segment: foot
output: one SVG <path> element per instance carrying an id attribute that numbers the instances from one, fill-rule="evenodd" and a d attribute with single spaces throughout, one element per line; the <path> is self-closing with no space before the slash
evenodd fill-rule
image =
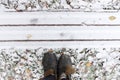
<path id="1" fill-rule="evenodd" d="M 57 58 L 55 54 L 55 52 L 54 54 L 52 50 L 50 50 L 46 53 L 44 53 L 44 57 L 43 57 L 42 61 L 44 72 L 44 77 L 46 77 L 50 75 L 54 75 L 57 76 Z"/>
<path id="2" fill-rule="evenodd" d="M 73 72 L 74 74 L 75 70 L 72 66 L 72 62 L 70 56 L 66 55 L 67 54 L 62 54 L 60 58 L 59 57 L 58 66 L 58 78 L 61 80 L 62 77 L 65 77 L 68 79 L 66 80 L 71 80 L 71 77 L 70 77 Z M 64 74 L 64 75 L 63 76 L 63 74 Z M 65 76 L 65 75 L 66 75 L 67 76 Z"/>

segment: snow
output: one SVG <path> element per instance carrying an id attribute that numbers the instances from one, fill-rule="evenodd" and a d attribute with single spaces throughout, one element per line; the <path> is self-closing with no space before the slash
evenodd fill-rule
<path id="1" fill-rule="evenodd" d="M 67 54 L 66 53 L 73 57 L 70 58 L 73 59 L 74 67 L 76 68 L 77 72 L 72 75 L 72 79 L 75 80 L 73 79 L 79 80 L 80 78 L 84 80 L 92 79 L 99 80 L 104 80 L 102 79 L 110 80 L 119 79 L 120 68 L 119 66 L 120 60 L 118 60 L 117 57 L 120 57 L 120 55 L 119 48 L 80 48 L 75 49 L 71 48 L 66 48 L 66 51 L 63 53 Z M 37 80 L 43 76 L 43 71 L 42 67 L 41 62 L 43 55 L 48 49 L 48 48 L 30 49 L 20 49 L 11 48 L 13 49 L 8 48 L 10 49 L 1 49 L 0 51 L 0 62 L 3 63 L 4 62 L 6 63 L 1 66 L 0 65 L 0 69 L 2 69 L 2 73 L 0 70 L 0 78 L 4 80 L 6 80 L 10 78 L 11 76 L 13 79 L 14 80 L 27 80 L 25 79 L 32 80 Z M 57 52 L 58 52 L 62 49 L 60 48 L 53 48 L 55 54 L 56 53 L 59 55 Z M 101 58 L 101 59 L 95 55 L 99 54 L 98 53 L 105 56 Z M 114 55 L 116 58 L 114 58 L 109 55 L 112 54 L 113 54 L 116 53 L 118 54 Z M 89 61 L 93 63 L 90 65 L 88 65 Z M 6 68 L 2 68 L 2 66 L 7 66 Z M 80 54 L 85 56 L 80 56 L 78 57 L 77 55 L 81 55 Z M 3 59 L 5 58 L 8 60 L 6 61 L 3 60 Z M 96 75 L 98 77 L 95 79 Z M 110 60 L 109 57 L 110 57 L 112 58 Z M 15 62 L 18 62 L 16 65 Z M 106 54 L 107 56 L 103 55 Z M 15 58 L 19 57 L 18 58 L 18 59 Z M 1 62 L 1 61 L 2 60 L 4 61 Z M 29 76 L 29 75 L 33 75 L 31 76 Z M 22 58 L 24 57 L 25 59 Z M 114 49 L 114 51 L 112 50 Z M 87 50 L 87 54 L 86 52 Z M 4 58 L 3 57 L 4 54 Z M 77 58 L 75 57 L 77 56 Z M 102 53 L 103 52 L 105 53 Z"/>
<path id="2" fill-rule="evenodd" d="M 35 9 L 36 10 L 47 10 L 49 11 L 54 10 L 58 11 L 56 10 L 62 10 L 60 9 L 65 10 L 74 10 L 74 9 L 78 10 L 82 12 L 87 11 L 91 12 L 95 11 L 110 10 L 119 10 L 119 0 L 66 0 L 68 1 L 64 0 L 54 0 L 56 1 L 52 0 L 40 0 L 42 1 L 34 0 L 12 0 L 8 3 L 7 1 L 3 2 L 5 1 L 2 1 L 2 4 L 6 4 L 5 8 L 6 7 L 8 7 L 10 9 L 14 9 L 13 11 L 15 11 L 14 5 L 15 7 L 16 5 L 16 10 L 19 11 L 31 11 Z M 25 9 L 26 6 L 29 8 L 31 9 Z"/>

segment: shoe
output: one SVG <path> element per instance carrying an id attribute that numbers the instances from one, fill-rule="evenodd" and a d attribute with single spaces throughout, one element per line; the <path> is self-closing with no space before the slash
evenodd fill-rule
<path id="1" fill-rule="evenodd" d="M 55 52 L 54 54 L 52 50 L 49 50 L 46 54 L 45 52 L 42 60 L 42 63 L 44 71 L 44 77 L 46 77 L 50 75 L 55 75 L 57 79 L 57 58 L 55 54 Z"/>
<path id="2" fill-rule="evenodd" d="M 66 77 L 67 80 L 71 80 L 71 73 L 72 75 L 75 71 L 75 70 L 72 66 L 72 62 L 70 56 L 65 54 L 62 54 L 59 59 L 58 64 L 58 80 L 62 79 L 60 78 L 62 77 L 66 78 L 64 77 Z M 64 75 L 65 76 L 63 76 L 63 75 Z"/>

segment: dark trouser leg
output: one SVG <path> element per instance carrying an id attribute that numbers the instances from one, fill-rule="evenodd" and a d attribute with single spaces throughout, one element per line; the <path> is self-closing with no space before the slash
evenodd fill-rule
<path id="1" fill-rule="evenodd" d="M 56 77 L 54 75 L 50 75 L 46 77 L 42 80 L 56 80 Z"/>

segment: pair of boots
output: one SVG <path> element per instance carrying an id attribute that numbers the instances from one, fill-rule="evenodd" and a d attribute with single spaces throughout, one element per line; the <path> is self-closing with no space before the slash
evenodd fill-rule
<path id="1" fill-rule="evenodd" d="M 41 80 L 71 80 L 71 74 L 75 72 L 74 68 L 72 67 L 72 63 L 70 58 L 71 57 L 65 54 L 61 54 L 60 59 L 59 57 L 59 61 L 57 58 L 54 52 L 53 54 L 53 51 L 50 51 L 46 53 L 45 53 L 42 61 L 44 72 L 44 78 Z"/>

